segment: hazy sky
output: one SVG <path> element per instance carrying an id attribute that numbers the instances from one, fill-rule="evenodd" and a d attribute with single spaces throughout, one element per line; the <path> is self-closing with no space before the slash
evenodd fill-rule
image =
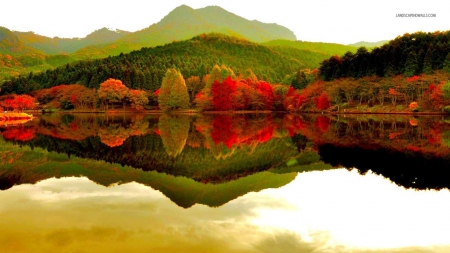
<path id="1" fill-rule="evenodd" d="M 346 44 L 361 41 L 375 41 L 392 39 L 399 35 L 420 31 L 428 32 L 439 30 L 450 30 L 450 0 L 418 0 L 402 1 L 388 0 L 372 1 L 350 0 L 311 0 L 307 1 L 295 0 L 239 0 L 166 0 L 162 1 L 144 0 L 19 0 L 10 1 L 4 0 L 1 4 L 0 25 L 12 30 L 21 31 L 33 31 L 38 34 L 53 37 L 83 37 L 95 30 L 105 27 L 133 31 L 141 30 L 160 20 L 172 10 L 178 6 L 184 4 L 196 9 L 211 5 L 217 5 L 231 12 L 250 20 L 256 19 L 263 22 L 281 24 L 294 32 L 298 40 L 332 42 Z M 429 18 L 421 17 L 395 17 L 402 13 L 436 14 L 436 17 Z"/>

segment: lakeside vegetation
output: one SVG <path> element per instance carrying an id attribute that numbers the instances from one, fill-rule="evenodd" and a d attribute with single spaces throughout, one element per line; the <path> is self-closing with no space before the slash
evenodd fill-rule
<path id="1" fill-rule="evenodd" d="M 348 52 L 342 57 L 334 56 L 322 62 L 320 68 L 311 70 L 294 58 L 288 58 L 285 51 L 302 52 L 290 47 L 273 46 L 267 47 L 238 38 L 217 34 L 202 34 L 191 39 L 153 48 L 144 48 L 138 51 L 100 60 L 86 61 L 38 74 L 31 74 L 27 77 L 21 76 L 3 84 L 1 94 L 31 94 L 42 108 L 68 110 L 89 110 L 106 111 L 119 108 L 130 111 L 155 110 L 170 111 L 184 109 L 193 109 L 203 111 L 255 111 L 259 110 L 274 111 L 343 113 L 359 112 L 370 113 L 450 113 L 450 61 L 449 32 L 423 33 L 419 32 L 402 36 L 369 52 L 364 48 L 358 49 L 355 54 Z M 412 60 L 405 60 L 403 56 L 413 54 L 416 50 L 421 51 L 429 52 L 423 54 L 423 59 L 418 56 Z M 4 102 L 9 96 L 2 96 L 0 100 L 0 106 L 12 108 Z M 390 72 L 393 63 L 396 67 Z"/>

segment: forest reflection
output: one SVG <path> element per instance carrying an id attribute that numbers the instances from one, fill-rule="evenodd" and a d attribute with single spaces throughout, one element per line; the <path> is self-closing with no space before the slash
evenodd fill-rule
<path id="1" fill-rule="evenodd" d="M 32 121 L 19 126 L 1 126 L 0 130 L 4 140 L 13 143 L 35 147 L 79 157 L 127 165 L 147 171 L 163 172 L 176 176 L 184 176 L 205 183 L 216 183 L 225 182 L 270 169 L 280 171 L 299 171 L 299 166 L 318 164 L 329 164 L 336 168 L 344 167 L 351 169 L 355 168 L 363 174 L 370 170 L 386 177 L 398 184 L 409 188 L 424 189 L 431 188 L 438 189 L 450 187 L 450 182 L 445 181 L 443 175 L 450 166 L 450 120 L 444 117 L 429 116 L 415 117 L 407 115 L 366 115 L 262 114 L 199 114 L 195 115 L 173 114 L 151 115 L 134 114 L 128 115 L 99 115 L 85 114 L 43 115 Z"/>

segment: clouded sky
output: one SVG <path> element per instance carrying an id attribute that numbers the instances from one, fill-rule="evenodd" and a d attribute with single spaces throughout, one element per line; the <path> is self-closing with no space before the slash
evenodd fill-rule
<path id="1" fill-rule="evenodd" d="M 294 32 L 298 40 L 332 42 L 346 44 L 362 41 L 372 42 L 392 39 L 397 36 L 418 31 L 430 32 L 440 30 L 450 30 L 450 1 L 444 0 L 418 0 L 402 1 L 388 0 L 372 1 L 350 0 L 276 0 L 271 1 L 265 0 L 166 0 L 162 1 L 146 0 L 16 0 L 4 1 L 1 5 L 3 10 L 0 16 L 0 25 L 12 30 L 21 31 L 33 31 L 38 34 L 53 37 L 84 37 L 95 30 L 105 27 L 131 31 L 141 30 L 160 20 L 172 10 L 178 6 L 184 4 L 196 9 L 212 5 L 217 5 L 231 12 L 250 20 L 254 19 L 268 23 L 275 23 L 285 26 Z M 396 17 L 396 14 L 436 14 L 436 17 Z"/>

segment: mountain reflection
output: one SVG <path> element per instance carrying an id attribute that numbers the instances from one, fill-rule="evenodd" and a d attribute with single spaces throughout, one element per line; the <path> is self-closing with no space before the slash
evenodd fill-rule
<path id="1" fill-rule="evenodd" d="M 68 115 L 43 115 L 32 121 L 20 126 L 0 127 L 4 140 L 10 143 L 35 147 L 84 159 L 106 162 L 178 177 L 182 176 L 203 184 L 222 184 L 267 171 L 279 175 L 293 172 L 344 167 L 351 169 L 356 168 L 362 174 L 370 170 L 385 177 L 402 186 L 420 189 L 438 189 L 450 187 L 450 182 L 446 181 L 444 175 L 450 164 L 450 125 L 447 119 L 440 117 L 380 116 L 354 115 L 326 115 L 308 114 L 304 115 L 282 114 L 203 114 L 193 115 L 173 114 L 151 115 L 89 115 Z M 24 182 L 21 173 L 1 174 L 0 181 L 3 190 L 15 184 Z M 19 163 L 12 160 L 9 166 L 17 167 Z M 3 156 L 13 157 L 11 153 Z"/>

